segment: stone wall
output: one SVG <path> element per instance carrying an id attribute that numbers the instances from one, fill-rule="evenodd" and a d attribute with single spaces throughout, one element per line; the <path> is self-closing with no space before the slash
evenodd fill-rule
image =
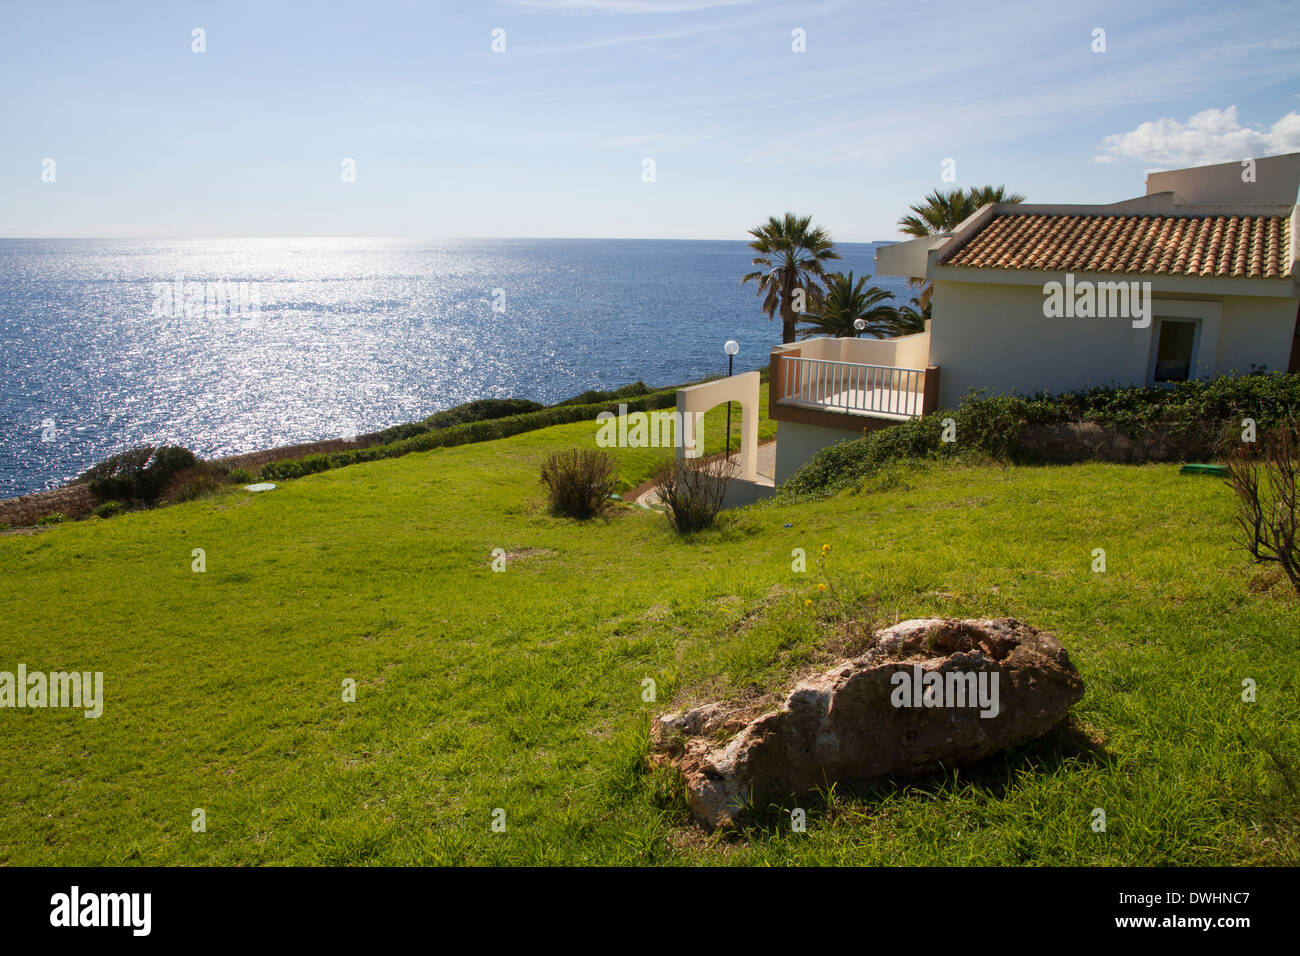
<path id="1" fill-rule="evenodd" d="M 96 503 L 88 485 L 69 485 L 0 501 L 0 525 L 17 526 L 35 524 L 40 518 L 53 513 L 60 513 L 69 519 L 81 517 L 91 512 Z"/>
<path id="2" fill-rule="evenodd" d="M 1099 461 L 1119 463 L 1151 463 L 1181 461 L 1205 461 L 1216 457 L 1216 440 L 1208 433 L 1185 434 L 1166 427 L 1151 426 L 1131 436 L 1125 429 L 1091 422 L 1072 422 L 1060 424 L 1027 427 L 1017 447 L 1017 457 L 1023 460 L 1050 463 L 1070 463 L 1086 461 Z"/>

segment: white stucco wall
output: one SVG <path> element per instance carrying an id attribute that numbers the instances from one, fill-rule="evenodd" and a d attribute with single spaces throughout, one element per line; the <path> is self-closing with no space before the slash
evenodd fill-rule
<path id="1" fill-rule="evenodd" d="M 1271 369 L 1287 370 L 1296 322 L 1297 305 L 1295 299 L 1234 297 L 1222 299 L 1222 319 L 1216 355 L 1216 370 L 1220 373 L 1250 371 L 1252 363 L 1265 365 Z"/>
<path id="2" fill-rule="evenodd" d="M 841 430 L 782 421 L 778 425 L 774 482 L 779 487 L 796 471 L 819 450 L 832 444 L 864 437 L 861 430 Z"/>
<path id="3" fill-rule="evenodd" d="M 1155 326 L 1137 330 L 1124 318 L 1044 318 L 1042 285 L 979 283 L 935 280 L 933 297 L 934 311 L 928 361 L 940 367 L 940 408 L 954 408 L 971 389 L 987 388 L 987 394 L 1057 392 L 1097 385 L 1145 385 Z M 1252 363 L 1286 370 L 1296 318 L 1296 299 L 1223 295 L 1201 299 L 1155 291 L 1153 316 L 1188 317 L 1201 319 L 1201 374 L 1248 371 Z"/>

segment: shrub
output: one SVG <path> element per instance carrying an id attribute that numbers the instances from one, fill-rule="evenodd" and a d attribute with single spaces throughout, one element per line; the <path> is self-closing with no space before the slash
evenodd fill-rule
<path id="1" fill-rule="evenodd" d="M 1228 484 L 1238 496 L 1238 511 L 1236 517 L 1242 545 L 1256 562 L 1273 562 L 1279 565 L 1296 591 L 1300 594 L 1300 515 L 1297 508 L 1300 443 L 1297 439 L 1297 419 L 1292 417 L 1289 424 L 1272 428 L 1260 435 L 1256 446 L 1244 442 L 1228 459 Z"/>
<path id="2" fill-rule="evenodd" d="M 65 515 L 60 512 L 51 512 L 39 518 L 36 523 L 42 526 L 46 526 L 61 523 L 66 520 Z"/>
<path id="3" fill-rule="evenodd" d="M 663 464 L 656 470 L 653 480 L 654 491 L 665 508 L 668 519 L 680 534 L 688 534 L 712 526 L 721 507 L 733 474 L 733 467 L 724 459 L 681 458 Z"/>
<path id="4" fill-rule="evenodd" d="M 616 461 L 613 455 L 604 450 L 573 449 L 550 454 L 542 465 L 541 480 L 547 489 L 551 512 L 579 519 L 591 518 L 603 511 L 617 484 L 615 472 Z"/>
<path id="5" fill-rule="evenodd" d="M 374 444 L 386 444 L 429 432 L 471 422 L 490 420 L 537 411 L 547 407 L 540 403 L 526 399 L 510 398 L 502 399 L 490 398 L 474 400 L 433 414 L 418 422 L 395 425 L 378 432 L 374 437 Z"/>
<path id="6" fill-rule="evenodd" d="M 298 460 L 286 459 L 268 463 L 262 467 L 259 473 L 260 479 L 264 481 L 278 481 L 301 477 L 304 472 Z"/>
<path id="7" fill-rule="evenodd" d="M 255 477 L 247 470 L 243 468 L 235 468 L 228 471 L 225 477 L 228 482 L 232 484 L 242 485 L 252 483 Z"/>
<path id="8" fill-rule="evenodd" d="M 74 479 L 74 483 L 89 483 L 93 494 L 99 499 L 124 498 L 136 498 L 139 478 L 154 452 L 154 446 L 138 446 L 112 456 L 90 468 Z"/>
<path id="9" fill-rule="evenodd" d="M 589 390 L 571 398 L 558 403 L 558 406 L 603 403 L 642 396 L 650 393 L 650 388 L 640 381 L 620 387 L 614 390 Z"/>
<path id="10" fill-rule="evenodd" d="M 93 513 L 98 517 L 106 519 L 118 515 L 126 510 L 122 502 L 115 500 L 109 500 L 99 505 L 93 509 Z"/>
<path id="11" fill-rule="evenodd" d="M 431 429 L 444 428 L 475 421 L 490 420 L 538 411 L 547 406 L 531 400 L 515 398 L 488 398 L 475 400 L 431 415 L 421 421 Z"/>
<path id="12" fill-rule="evenodd" d="M 176 503 L 190 501 L 216 493 L 224 485 L 220 476 L 204 465 L 199 464 L 193 467 L 176 472 L 171 478 L 160 496 L 160 500 L 167 503 Z"/>
<path id="13" fill-rule="evenodd" d="M 114 456 L 92 467 L 76 479 L 76 483 L 89 482 L 93 494 L 101 501 L 116 499 L 139 500 L 150 504 L 154 503 L 176 473 L 195 466 L 199 460 L 188 449 L 178 446 L 139 446 Z"/>

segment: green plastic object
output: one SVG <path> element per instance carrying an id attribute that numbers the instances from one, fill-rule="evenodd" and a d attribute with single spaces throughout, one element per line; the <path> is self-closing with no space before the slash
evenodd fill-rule
<path id="1" fill-rule="evenodd" d="M 1225 477 L 1230 473 L 1225 466 L 1212 464 L 1185 464 L 1180 469 L 1180 474 L 1198 474 Z"/>

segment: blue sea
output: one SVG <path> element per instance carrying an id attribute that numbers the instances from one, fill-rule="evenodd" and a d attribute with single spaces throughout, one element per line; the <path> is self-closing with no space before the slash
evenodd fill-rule
<path id="1" fill-rule="evenodd" d="M 752 265 L 745 241 L 264 239 L 147 241 L 9 239 L 0 247 L 0 498 L 56 486 L 117 451 L 142 443 L 182 444 L 204 458 L 370 431 L 482 397 L 523 397 L 551 403 L 591 388 L 609 388 L 641 380 L 654 387 L 726 372 L 725 339 L 740 342 L 736 371 L 762 367 L 782 330 L 761 313 L 754 286 L 739 282 Z M 875 244 L 838 244 L 845 271 L 873 273 Z M 905 303 L 912 295 L 902 278 L 876 279 Z"/>

